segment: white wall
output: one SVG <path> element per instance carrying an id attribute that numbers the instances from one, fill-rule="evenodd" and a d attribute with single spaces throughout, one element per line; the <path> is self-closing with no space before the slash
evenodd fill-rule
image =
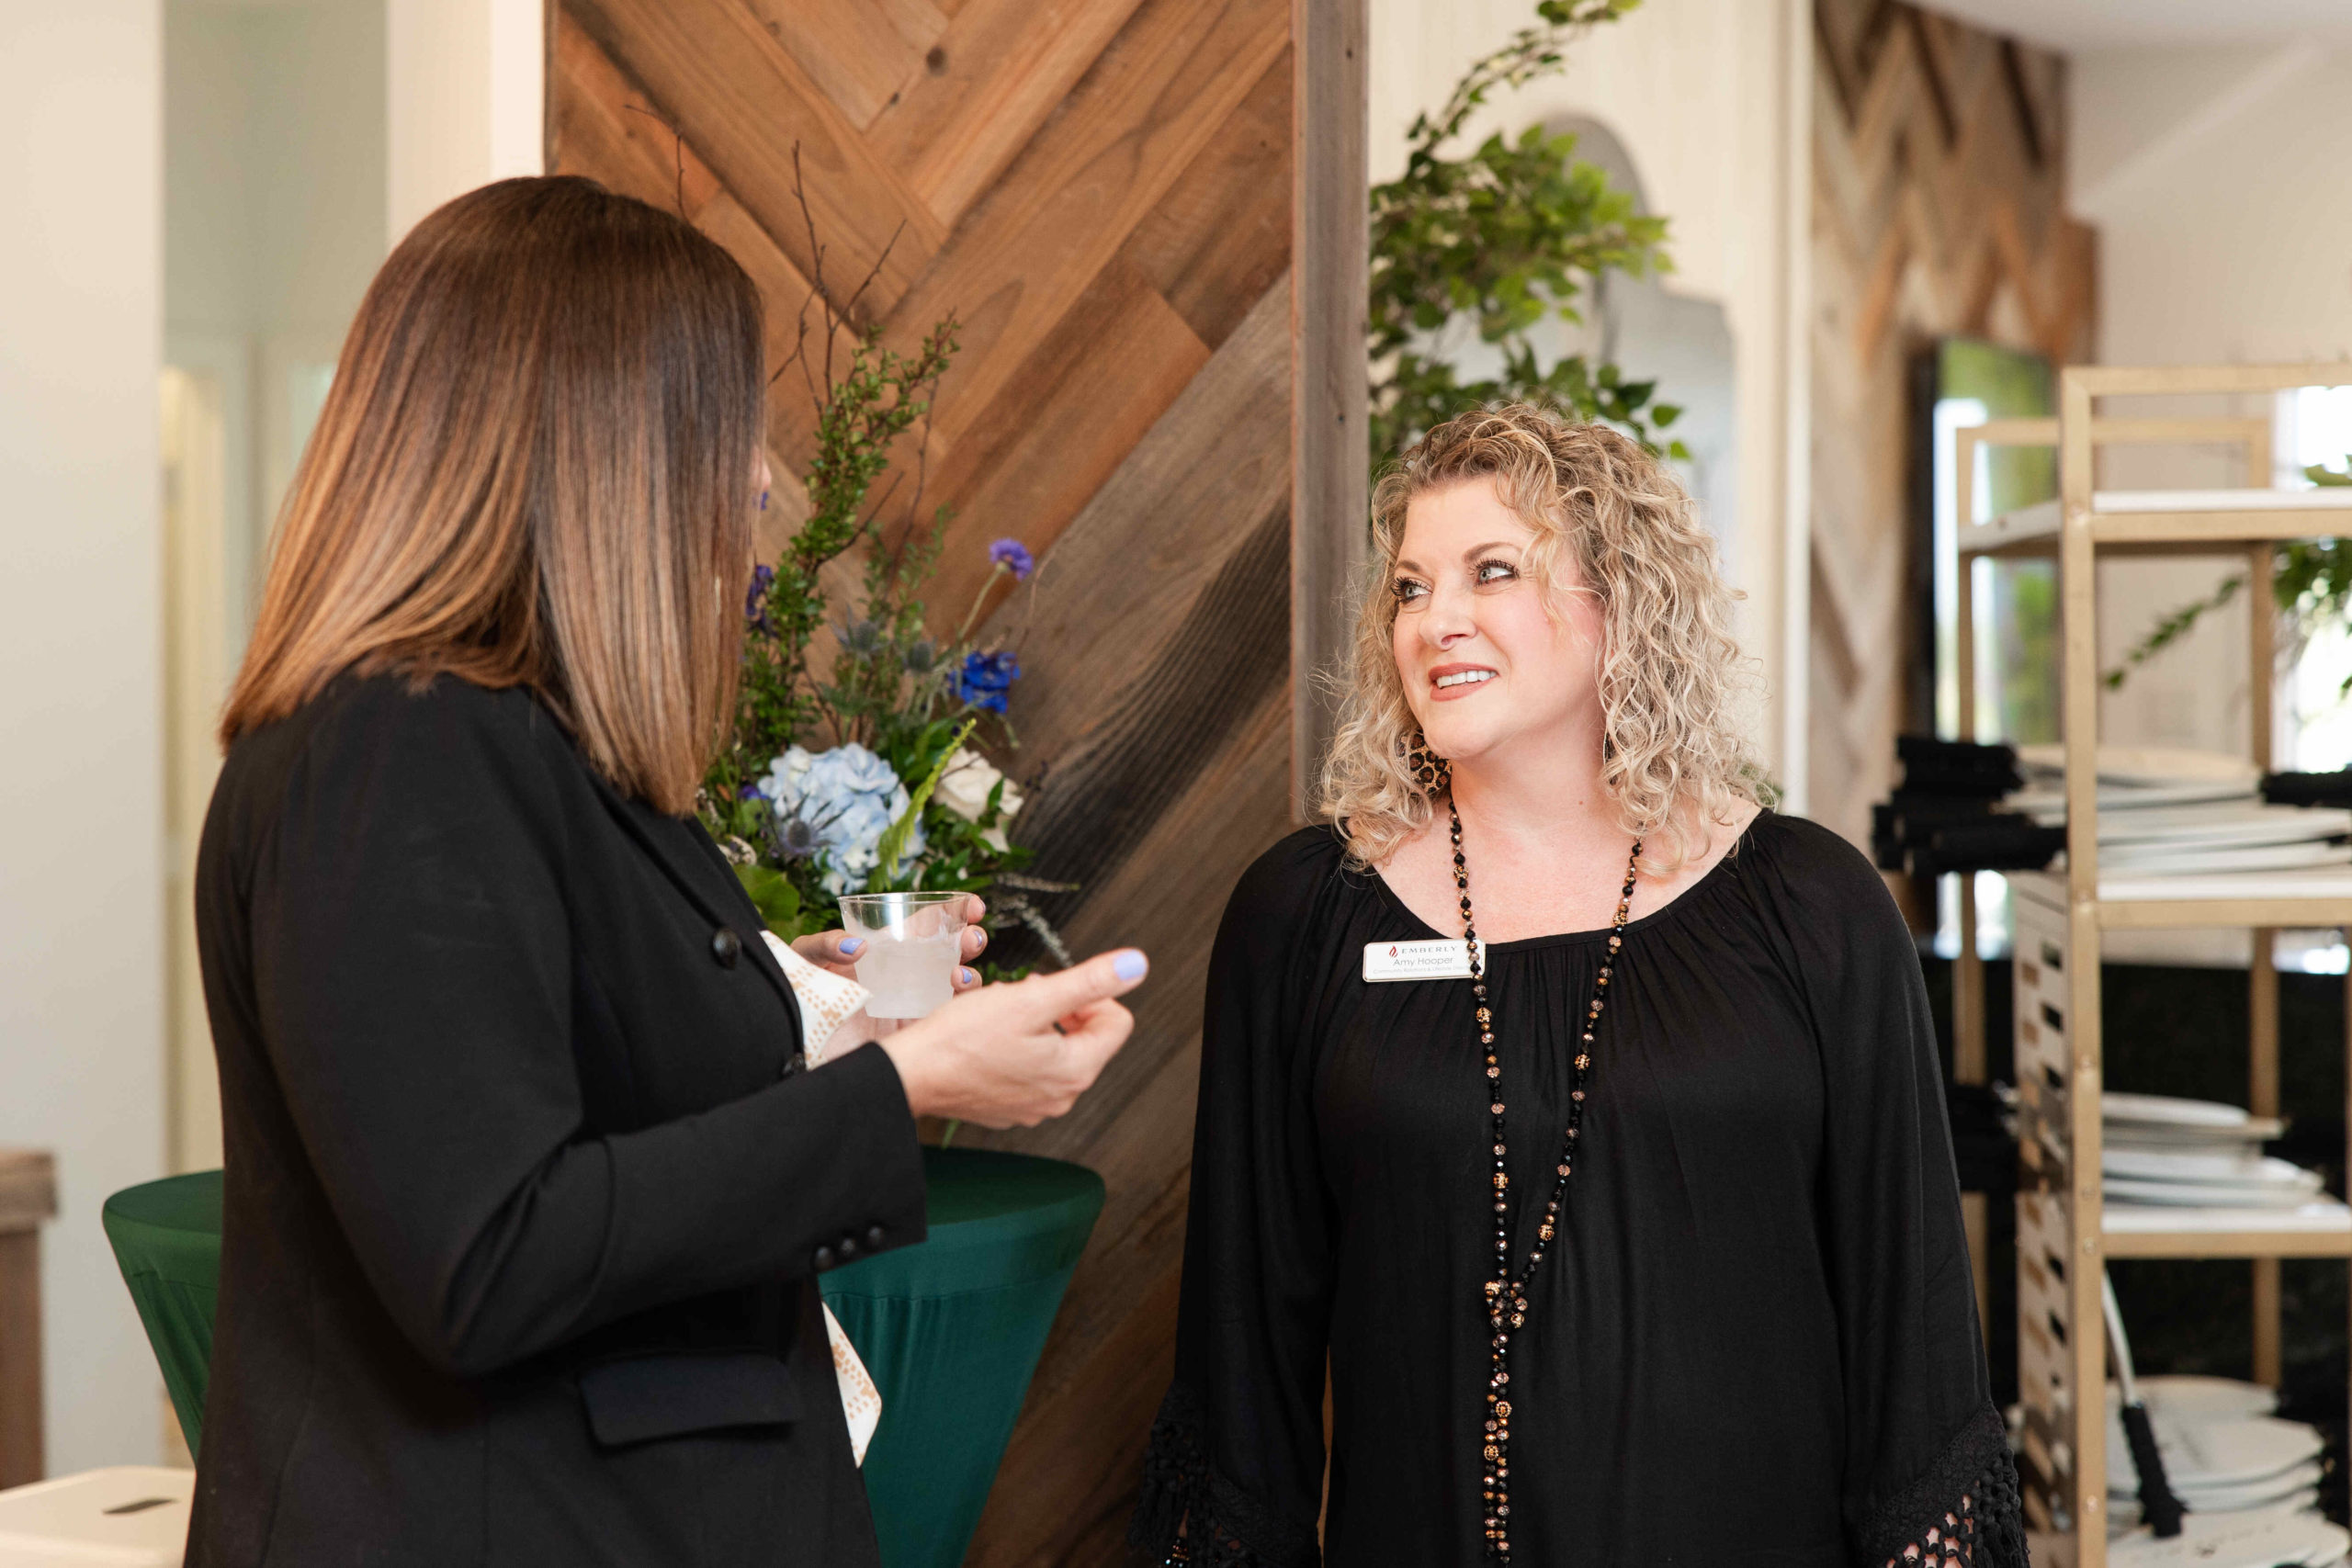
<path id="1" fill-rule="evenodd" d="M 2352 353 L 2352 207 L 2342 184 L 2346 149 L 2352 146 L 2352 49 L 2301 43 L 2273 51 L 2137 51 L 2086 55 L 2075 62 L 2075 102 L 2086 161 L 2070 171 L 2077 211 L 2100 228 L 2099 351 L 2108 363 L 2338 358 Z M 2115 146 L 2102 133 L 2112 123 L 2145 129 L 2127 146 Z"/>
<path id="2" fill-rule="evenodd" d="M 541 0 L 389 0 L 388 12 L 389 162 L 387 189 L 388 232 L 395 243 L 420 218 L 450 197 L 495 179 L 543 172 L 544 39 Z"/>
<path id="3" fill-rule="evenodd" d="M 2352 204 L 2344 192 L 2345 149 L 2352 146 L 2352 47 L 2301 41 L 2279 46 L 2120 50 L 2083 53 L 2075 59 L 2072 198 L 2078 214 L 2098 227 L 2098 358 L 2118 365 L 2335 360 L 2352 355 Z M 2106 704 L 2103 728 L 2113 739 L 2239 750 L 2248 733 L 2245 609 L 2235 606 L 2134 674 Z M 2164 611 L 2207 592 L 2227 566 L 2200 562 L 2117 562 L 2102 568 L 2101 651 L 2112 661 Z M 2114 454 L 2102 470 L 2109 483 L 2243 484 L 2245 478 L 2216 454 Z M 2267 414 L 2268 399 L 2206 402 L 2203 412 Z M 2192 412 L 2177 400 L 2117 412 Z"/>
<path id="4" fill-rule="evenodd" d="M 0 255 L 0 495 L 8 563 L 0 577 L 0 1142 L 51 1147 L 58 1156 L 62 1213 L 44 1238 L 48 1456 L 52 1472 L 158 1458 L 159 1376 L 98 1224 L 107 1193 L 162 1173 L 164 1083 L 157 408 L 160 343 L 160 11 L 155 0 L 13 1 L 0 7 L 0 211 L 8 214 Z"/>
<path id="5" fill-rule="evenodd" d="M 208 581 L 167 584 L 177 615 L 206 624 L 177 643 L 164 727 L 173 785 L 166 792 L 168 919 L 175 958 L 170 1010 L 173 1067 L 167 1156 L 174 1169 L 210 1168 L 221 1163 L 216 1074 L 196 965 L 191 894 L 195 846 L 220 754 L 210 736 L 257 597 L 269 529 L 353 311 L 386 250 L 386 0 L 292 0 L 279 5 L 164 0 L 165 363 L 201 379 L 196 391 L 216 416 L 191 427 L 219 436 L 219 451 L 199 456 L 169 482 L 177 504 L 164 517 L 181 563 L 203 562 Z M 195 495 L 200 479 L 217 484 L 217 494 Z"/>
<path id="6" fill-rule="evenodd" d="M 1760 661 L 1772 697 L 1757 732 L 1769 766 L 1791 784 L 1804 751 L 1783 745 L 1805 684 L 1787 649 L 1804 646 L 1802 555 L 1787 548 L 1791 475 L 1785 457 L 1804 400 L 1790 399 L 1792 339 L 1790 265 L 1805 236 L 1791 217 L 1807 211 L 1804 121 L 1811 88 L 1792 77 L 1810 62 L 1810 0 L 1651 0 L 1624 18 L 1593 29 L 1571 47 L 1566 73 L 1497 96 L 1465 130 L 1465 143 L 1563 115 L 1586 115 L 1611 128 L 1634 160 L 1652 209 L 1670 220 L 1671 289 L 1723 304 L 1735 344 L 1739 418 L 1738 536 L 1730 543 L 1736 585 L 1747 595 L 1742 626 L 1748 652 Z M 1402 172 L 1407 129 L 1417 113 L 1438 108 L 1466 65 L 1533 20 L 1531 0 L 1371 0 L 1370 164 L 1375 183 Z M 1800 636 L 1786 636 L 1792 605 Z"/>

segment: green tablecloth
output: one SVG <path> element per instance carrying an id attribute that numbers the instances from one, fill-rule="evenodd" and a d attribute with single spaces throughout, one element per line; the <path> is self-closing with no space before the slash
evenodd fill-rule
<path id="1" fill-rule="evenodd" d="M 820 1279 L 823 1293 L 873 1375 L 885 1405 L 864 1470 L 886 1564 L 890 1568 L 951 1568 L 962 1561 L 1067 1284 L 1103 1203 L 1103 1182 L 1091 1170 L 1061 1162 L 987 1151 L 925 1148 L 930 1240 L 832 1271 Z M 222 1176 L 214 1170 L 129 1188 L 107 1200 L 102 1218 L 192 1451 L 199 1450 L 219 1263 Z"/>
<path id="2" fill-rule="evenodd" d="M 986 1151 L 925 1148 L 930 1239 L 820 1276 L 821 1291 L 876 1383 L 885 1405 L 864 1467 L 884 1562 L 889 1568 L 954 1568 L 962 1562 L 1069 1280 L 1104 1202 L 1103 1182 L 1092 1170 L 1063 1162 Z"/>
<path id="3" fill-rule="evenodd" d="M 115 1193 L 102 1207 L 102 1223 L 161 1368 L 165 1384 L 191 1453 L 199 1451 L 219 1274 L 222 1202 L 222 1172 L 211 1170 L 147 1183 Z"/>

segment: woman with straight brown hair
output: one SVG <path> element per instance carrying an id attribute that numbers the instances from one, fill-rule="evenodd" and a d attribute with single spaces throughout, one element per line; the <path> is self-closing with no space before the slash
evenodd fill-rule
<path id="1" fill-rule="evenodd" d="M 724 252 L 677 219 L 580 179 L 550 177 L 488 186 L 430 215 L 391 254 L 361 305 L 285 511 L 261 612 L 220 730 L 228 753 L 199 851 L 197 914 L 227 1144 L 223 1253 L 190 1564 L 872 1564 L 878 1559 L 828 1348 L 815 1272 L 925 1234 L 917 1115 L 1024 1124 L 1064 1111 L 1125 1038 L 1144 955 L 1127 949 L 1049 977 L 969 992 L 883 1042 L 806 1072 L 798 1014 L 753 908 L 690 811 L 699 777 L 730 716 L 763 433 L 762 314 L 754 287 Z M 839 966 L 855 948 L 837 932 L 801 943 L 803 956 Z"/>

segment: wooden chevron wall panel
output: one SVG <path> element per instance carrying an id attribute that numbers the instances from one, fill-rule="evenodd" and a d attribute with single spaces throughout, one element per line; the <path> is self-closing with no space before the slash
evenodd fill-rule
<path id="1" fill-rule="evenodd" d="M 1021 750 L 1000 759 L 1032 785 L 1019 836 L 1039 849 L 1038 874 L 1083 884 L 1054 911 L 1077 949 L 1137 942 L 1154 957 L 1134 1040 L 1072 1117 L 1026 1134 L 965 1134 L 965 1141 L 1077 1158 L 1107 1177 L 1109 1203 L 1070 1291 L 968 1562 L 988 1564 L 1116 1562 L 1149 1419 L 1170 1371 L 1208 937 L 1238 873 L 1291 824 L 1295 94 L 1289 0 L 560 0 L 552 14 L 548 165 L 679 209 L 739 258 L 766 297 L 771 362 L 784 362 L 818 262 L 836 288 L 872 273 L 855 323 L 904 348 L 950 311 L 963 327 L 923 452 L 926 498 L 955 512 L 930 602 L 942 630 L 952 630 L 986 575 L 986 541 L 1017 536 L 1043 562 L 1031 584 L 991 606 L 991 629 L 1019 637 L 1025 674 L 1012 696 Z M 768 434 L 779 475 L 807 461 L 812 422 L 795 371 L 775 389 Z M 802 515 L 791 496 L 769 513 L 781 537 Z M 794 195 L 796 145 L 816 241 Z"/>
<path id="2" fill-rule="evenodd" d="M 1924 570 L 1910 498 L 1916 440 L 1908 365 L 1939 336 L 1964 333 L 2041 353 L 2058 365 L 2089 358 L 2093 321 L 2093 234 L 2064 212 L 2065 62 L 1896 0 L 1815 0 L 1812 349 L 1812 582 L 1809 765 L 1810 813 L 1859 844 L 1867 842 L 1870 804 L 1892 786 L 1895 734 L 1932 724 L 1911 694 L 1920 688 Z"/>

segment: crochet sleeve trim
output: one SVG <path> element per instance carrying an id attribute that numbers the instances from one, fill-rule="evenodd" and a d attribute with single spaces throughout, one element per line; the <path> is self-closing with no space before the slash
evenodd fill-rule
<path id="1" fill-rule="evenodd" d="M 2021 1514 L 2019 1484 L 1999 1413 L 1987 1403 L 1970 1421 L 1925 1475 L 1874 1512 L 1858 1562 L 1875 1568 L 2030 1568 Z"/>
<path id="2" fill-rule="evenodd" d="M 1316 1534 L 1264 1506 L 1216 1471 L 1207 1456 L 1197 1402 L 1182 1384 L 1172 1386 L 1152 1427 L 1145 1457 L 1141 1495 L 1128 1535 L 1132 1563 L 1141 1565 L 1190 1564 L 1196 1568 L 1320 1568 L 1320 1549 Z"/>

